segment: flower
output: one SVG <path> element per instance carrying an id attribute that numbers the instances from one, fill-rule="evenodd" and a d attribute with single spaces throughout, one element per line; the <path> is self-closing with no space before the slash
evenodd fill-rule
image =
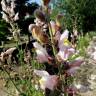
<path id="1" fill-rule="evenodd" d="M 65 31 L 61 34 L 60 39 L 58 42 L 58 43 L 59 48 L 63 48 L 61 47 L 65 48 L 65 45 L 67 47 L 68 46 L 69 47 L 68 37 L 69 33 L 70 32 L 66 29 L 67 30 L 63 30 Z M 66 41 L 67 41 L 67 42 L 66 43 Z"/>
<path id="2" fill-rule="evenodd" d="M 39 81 L 41 89 L 45 90 L 47 88 L 53 91 L 57 86 L 58 85 L 59 77 L 60 76 L 54 75 L 48 75 L 50 74 L 46 71 L 42 70 L 36 70 L 35 68 L 34 72 L 35 74 L 41 77 L 41 79 Z"/>
<path id="3" fill-rule="evenodd" d="M 52 30 L 53 35 L 56 35 L 54 34 L 58 33 L 59 30 L 60 32 L 61 27 L 60 29 L 60 25 L 59 27 L 57 23 L 56 25 L 56 22 L 51 20 L 50 23 Z"/>
<path id="4" fill-rule="evenodd" d="M 58 41 L 59 52 L 57 54 L 57 60 L 59 56 L 60 59 L 61 58 L 62 61 L 64 61 L 68 59 L 69 57 L 70 56 L 74 54 L 75 53 L 75 49 L 71 47 L 71 45 L 69 41 L 68 42 L 68 37 L 69 31 L 66 29 L 63 33 L 62 35 L 61 33 L 60 39 Z"/>
<path id="5" fill-rule="evenodd" d="M 66 61 L 69 57 L 75 53 L 75 49 L 71 48 L 67 48 L 63 49 L 64 48 L 60 49 L 57 55 L 58 56 L 59 54 L 59 57 L 63 60 L 61 61 Z"/>
<path id="6" fill-rule="evenodd" d="M 63 14 L 58 14 L 56 17 L 56 24 L 60 29 L 62 26 L 62 24 L 61 23 L 64 16 Z"/>
<path id="7" fill-rule="evenodd" d="M 36 19 L 37 17 L 40 21 L 45 22 L 46 21 L 46 17 L 44 13 L 44 11 L 43 13 L 40 9 L 36 9 L 34 13 Z"/>
<path id="8" fill-rule="evenodd" d="M 41 43 L 45 44 L 44 43 L 46 44 L 49 43 L 49 40 L 47 35 L 43 32 L 41 27 L 37 26 L 34 24 L 30 24 L 29 26 L 29 30 L 32 34 L 33 38 L 40 42 Z"/>
<path id="9" fill-rule="evenodd" d="M 79 57 L 80 58 L 77 58 L 73 61 L 69 63 L 69 69 L 65 72 L 69 75 L 74 75 L 79 68 L 80 70 L 80 65 L 84 62 L 83 58 Z"/>
<path id="10" fill-rule="evenodd" d="M 37 59 L 40 63 L 49 62 L 50 57 L 51 58 L 47 52 L 45 48 L 43 48 L 38 42 L 34 42 L 36 43 L 33 43 L 33 45 L 36 50 L 37 55 Z"/>
<path id="11" fill-rule="evenodd" d="M 49 4 L 50 0 L 41 0 L 43 1 L 43 5 L 46 6 Z"/>

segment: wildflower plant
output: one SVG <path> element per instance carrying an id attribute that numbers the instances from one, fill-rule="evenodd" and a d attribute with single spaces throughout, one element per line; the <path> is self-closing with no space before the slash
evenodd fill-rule
<path id="1" fill-rule="evenodd" d="M 37 96 L 43 96 L 41 95 L 50 96 L 75 96 L 77 91 L 73 83 L 74 81 L 74 75 L 76 72 L 80 67 L 84 60 L 79 55 L 79 53 L 69 40 L 68 41 L 69 35 L 69 30 L 63 28 L 61 23 L 61 19 L 63 16 L 62 14 L 58 14 L 54 20 L 53 22 L 50 17 L 50 13 L 48 7 L 50 0 L 42 0 L 43 2 L 43 6 L 36 10 L 34 13 L 35 18 L 34 23 L 29 25 L 29 31 L 32 35 L 33 39 L 35 39 L 34 42 L 31 42 L 32 47 L 31 45 L 32 50 L 26 49 L 24 50 L 27 51 L 23 54 L 22 49 L 19 54 L 20 55 L 21 55 L 20 59 L 18 55 L 18 57 L 21 61 L 22 64 L 24 58 L 24 61 L 30 64 L 30 68 L 27 69 L 28 74 L 24 73 L 21 73 L 24 75 L 20 76 L 19 75 L 20 83 L 17 85 L 11 80 L 14 84 L 14 85 L 21 96 L 34 96 L 38 94 L 40 94 Z M 16 14 L 11 18 L 6 18 L 7 22 L 15 21 L 12 19 L 14 19 Z M 7 0 L 2 1 L 2 7 L 4 7 L 6 3 L 4 2 Z M 0 57 L 0 61 L 1 59 L 3 63 L 3 58 L 5 54 L 3 54 Z M 22 84 L 21 89 L 17 88 Z M 8 14 L 3 13 L 3 15 L 5 14 L 7 17 L 7 15 Z M 31 50 L 33 54 L 30 53 Z M 6 8 L 8 9 L 9 8 L 10 10 L 10 7 Z M 10 78 L 12 77 L 9 74 Z M 13 1 L 10 3 L 14 3 Z M 16 30 L 16 26 L 14 29 Z M 15 50 L 16 48 L 12 49 Z M 3 10 L 5 9 L 3 8 L 2 8 Z M 24 69 L 26 69 L 25 66 Z M 27 46 L 28 48 L 28 43 Z"/>
<path id="2" fill-rule="evenodd" d="M 83 63 L 83 59 L 80 57 L 74 59 L 76 60 L 71 60 L 69 59 L 73 57 L 72 56 L 79 54 L 76 49 L 68 39 L 69 35 L 69 33 L 68 29 L 65 29 L 63 32 L 62 29 L 63 29 L 60 23 L 59 18 L 54 21 L 50 20 L 50 13 L 48 13 L 48 5 L 50 0 L 43 0 L 43 9 L 37 9 L 35 12 L 35 23 L 29 25 L 29 31 L 32 33 L 33 39 L 36 39 L 36 43 L 35 41 L 33 44 L 35 50 L 37 63 L 38 62 L 41 66 L 41 64 L 45 65 L 45 69 L 37 69 L 35 68 L 33 72 L 38 78 L 37 80 L 39 88 L 44 92 L 45 96 L 50 96 L 52 95 L 57 96 L 56 93 L 58 93 L 58 96 L 63 96 L 62 94 L 64 94 L 64 96 L 73 96 L 76 94 L 76 89 L 74 85 L 73 87 L 74 75 L 78 69 L 79 69 L 81 64 Z M 61 16 L 56 16 L 59 17 Z"/>

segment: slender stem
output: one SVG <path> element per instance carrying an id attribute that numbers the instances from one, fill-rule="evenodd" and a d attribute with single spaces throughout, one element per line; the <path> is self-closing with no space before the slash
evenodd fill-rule
<path id="1" fill-rule="evenodd" d="M 56 51 L 55 49 L 53 37 L 52 30 L 50 23 L 48 24 L 49 26 L 49 32 L 51 39 L 51 40 L 53 51 L 54 57 L 56 53 Z"/>
<path id="2" fill-rule="evenodd" d="M 55 49 L 53 37 L 52 30 L 50 23 L 50 17 L 48 13 L 48 7 L 46 11 L 47 16 L 47 20 L 48 24 L 47 22 L 49 28 L 49 32 L 51 40 L 53 51 L 54 57 L 56 53 L 56 51 Z"/>

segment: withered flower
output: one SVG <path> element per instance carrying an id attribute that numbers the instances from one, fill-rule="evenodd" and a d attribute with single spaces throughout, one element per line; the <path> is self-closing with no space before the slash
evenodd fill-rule
<path id="1" fill-rule="evenodd" d="M 34 13 L 35 17 L 36 18 L 37 18 L 41 20 L 43 22 L 47 21 L 46 20 L 46 17 L 44 13 L 39 9 L 37 9 L 37 11 L 36 9 Z"/>
<path id="2" fill-rule="evenodd" d="M 43 5 L 46 6 L 49 4 L 50 0 L 41 0 L 43 1 Z"/>
<path id="3" fill-rule="evenodd" d="M 30 24 L 29 27 L 29 31 L 31 32 L 34 39 L 38 39 L 36 40 L 39 41 L 41 43 L 45 44 L 49 43 L 49 40 L 47 34 L 46 34 L 42 31 L 42 27 L 41 29 L 40 27 L 33 24 Z"/>
<path id="4" fill-rule="evenodd" d="M 56 17 L 56 26 L 57 24 L 58 28 L 61 28 L 62 27 L 62 23 L 63 15 L 62 14 L 58 14 Z"/>

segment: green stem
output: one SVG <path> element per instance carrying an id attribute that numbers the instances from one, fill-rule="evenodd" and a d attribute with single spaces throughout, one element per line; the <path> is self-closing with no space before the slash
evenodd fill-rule
<path id="1" fill-rule="evenodd" d="M 50 23 L 50 17 L 48 13 L 48 8 L 47 8 L 46 12 L 47 18 L 47 22 L 49 23 L 47 23 L 49 28 L 49 32 L 51 40 L 53 52 L 54 56 L 56 55 L 56 50 L 55 49 L 53 37 L 52 30 Z"/>
<path id="2" fill-rule="evenodd" d="M 50 23 L 50 21 L 48 25 L 49 25 L 49 32 L 51 39 L 51 40 L 53 51 L 54 57 L 56 53 L 56 51 L 55 49 L 53 37 L 52 30 Z"/>

